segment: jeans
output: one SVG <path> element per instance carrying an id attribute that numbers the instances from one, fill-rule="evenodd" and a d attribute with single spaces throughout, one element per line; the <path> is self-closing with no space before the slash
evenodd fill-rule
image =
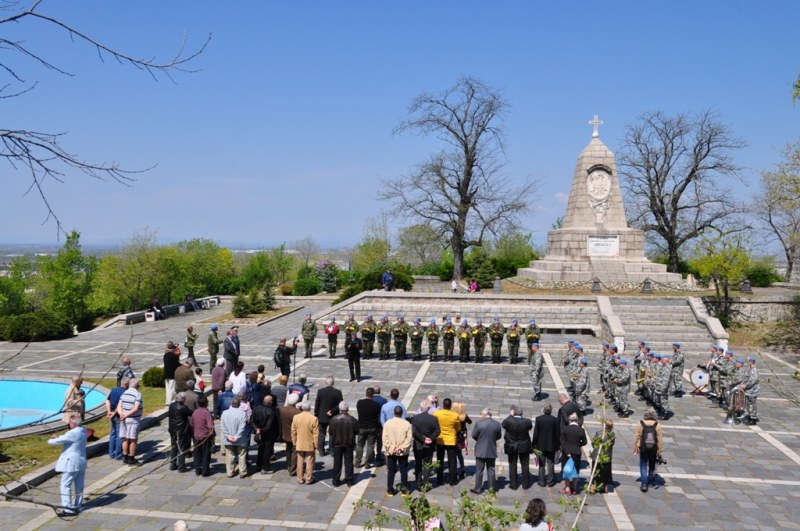
<path id="1" fill-rule="evenodd" d="M 408 455 L 387 455 L 387 493 L 394 493 L 394 482 L 395 476 L 398 471 L 400 472 L 400 480 L 402 488 L 408 490 Z"/>
<path id="2" fill-rule="evenodd" d="M 375 457 L 375 447 L 377 439 L 378 428 L 363 428 L 358 431 L 355 458 L 355 463 L 358 468 L 365 464 L 371 465 L 374 461 Z M 364 450 L 366 444 L 366 455 L 364 455 Z M 363 456 L 365 460 L 361 460 Z"/>
<path id="3" fill-rule="evenodd" d="M 656 451 L 654 447 L 653 449 L 640 451 L 640 479 L 641 485 L 646 486 L 654 479 L 656 459 Z"/>
<path id="4" fill-rule="evenodd" d="M 111 429 L 109 437 L 109 456 L 114 459 L 122 459 L 122 440 L 119 434 L 120 421 L 119 417 L 115 415 L 115 416 L 111 418 Z"/>

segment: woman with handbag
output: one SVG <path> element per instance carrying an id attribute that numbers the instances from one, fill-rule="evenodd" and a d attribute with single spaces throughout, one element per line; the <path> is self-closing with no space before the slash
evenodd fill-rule
<path id="1" fill-rule="evenodd" d="M 465 479 L 464 453 L 468 453 L 468 432 L 467 425 L 473 423 L 466 412 L 465 404 L 461 402 L 454 402 L 452 406 L 452 410 L 459 415 L 459 420 L 461 424 L 459 431 L 457 432 L 456 455 L 458 466 L 457 470 L 459 479 Z"/>
<path id="2" fill-rule="evenodd" d="M 562 472 L 562 478 L 565 484 L 562 494 L 569 495 L 578 493 L 578 479 L 580 470 L 581 458 L 581 449 L 587 442 L 585 431 L 578 423 L 578 414 L 572 413 L 568 418 L 569 425 L 561 432 Z"/>

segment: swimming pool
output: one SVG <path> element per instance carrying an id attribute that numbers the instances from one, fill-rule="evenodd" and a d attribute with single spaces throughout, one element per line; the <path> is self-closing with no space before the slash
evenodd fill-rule
<path id="1" fill-rule="evenodd" d="M 49 422 L 60 421 L 64 398 L 69 384 L 65 382 L 52 381 L 0 379 L 0 431 L 20 427 L 34 422 L 44 424 Z M 85 410 L 88 412 L 104 403 L 107 396 L 97 389 L 92 390 L 91 386 L 83 385 L 82 388 L 86 394 L 85 399 Z"/>

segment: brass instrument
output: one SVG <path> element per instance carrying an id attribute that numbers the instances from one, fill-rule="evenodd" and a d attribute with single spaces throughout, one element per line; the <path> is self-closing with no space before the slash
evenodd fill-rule
<path id="1" fill-rule="evenodd" d="M 641 366 L 639 370 L 639 376 L 636 378 L 635 382 L 636 380 L 637 385 L 643 385 L 645 381 L 647 368 L 643 366 Z"/>
<path id="2" fill-rule="evenodd" d="M 744 390 L 737 385 L 735 387 L 727 391 L 729 406 L 727 415 L 723 423 L 726 424 L 733 424 L 736 422 L 733 416 L 740 416 L 744 413 L 746 400 Z"/>

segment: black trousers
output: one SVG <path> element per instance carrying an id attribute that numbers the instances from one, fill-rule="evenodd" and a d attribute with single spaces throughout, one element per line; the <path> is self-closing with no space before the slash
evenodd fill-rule
<path id="1" fill-rule="evenodd" d="M 440 465 L 437 469 L 437 481 L 439 485 L 444 484 L 444 472 L 442 464 L 446 452 L 449 472 L 449 481 L 451 485 L 455 485 L 457 482 L 457 468 L 456 445 L 437 445 L 436 449 L 437 461 Z"/>
<path id="2" fill-rule="evenodd" d="M 329 423 L 324 423 L 323 425 L 320 421 L 318 431 L 318 451 L 320 456 L 326 455 L 325 444 L 326 439 L 329 425 Z M 322 415 L 325 416 L 327 419 L 327 415 Z"/>
<path id="3" fill-rule="evenodd" d="M 194 439 L 194 449 L 193 456 L 195 472 L 197 474 L 206 476 L 210 474 L 210 467 L 211 453 L 215 443 L 213 436 L 205 439 Z"/>
<path id="4" fill-rule="evenodd" d="M 408 455 L 387 455 L 387 492 L 392 493 L 394 492 L 394 480 L 397 472 L 400 471 L 400 483 L 404 489 L 408 490 Z"/>
<path id="5" fill-rule="evenodd" d="M 351 445 L 347 446 L 338 446 L 333 448 L 334 457 L 333 470 L 333 483 L 339 483 L 342 469 L 342 463 L 344 460 L 345 476 L 344 481 L 350 483 L 354 481 L 354 476 L 353 455 L 354 447 Z"/>
<path id="6" fill-rule="evenodd" d="M 171 444 L 170 455 L 170 469 L 182 468 L 185 466 L 186 454 L 190 450 L 191 440 L 191 435 L 188 433 L 171 434 L 170 435 Z"/>
<path id="7" fill-rule="evenodd" d="M 430 483 L 431 468 L 434 451 L 434 447 L 432 446 L 419 449 L 418 450 L 415 445 L 415 476 L 418 489 Z"/>
<path id="8" fill-rule="evenodd" d="M 517 472 L 517 462 L 519 461 L 522 470 L 521 474 L 522 486 L 527 489 L 530 484 L 530 472 L 529 468 L 530 454 L 526 452 L 518 452 L 512 448 L 508 454 L 509 473 L 510 485 L 513 490 L 519 486 L 519 478 Z"/>
<path id="9" fill-rule="evenodd" d="M 360 359 L 360 355 L 354 355 L 348 354 L 348 363 L 350 374 L 351 380 L 360 380 L 361 376 Z"/>
<path id="10" fill-rule="evenodd" d="M 261 441 L 257 443 L 257 469 L 260 471 L 264 471 L 271 470 L 271 461 L 274 451 L 275 439 L 270 439 L 268 440 L 262 437 Z"/>
<path id="11" fill-rule="evenodd" d="M 538 482 L 540 486 L 552 485 L 555 483 L 554 464 L 555 452 L 541 452 L 541 455 L 539 459 L 539 468 L 538 473 L 539 475 Z"/>

